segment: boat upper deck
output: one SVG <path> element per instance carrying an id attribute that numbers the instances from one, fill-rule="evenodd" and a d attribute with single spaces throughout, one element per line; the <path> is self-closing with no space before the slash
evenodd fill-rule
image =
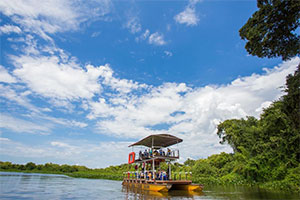
<path id="1" fill-rule="evenodd" d="M 136 158 L 134 162 L 137 163 L 139 163 L 151 161 L 155 160 L 156 161 L 163 161 L 167 160 L 171 161 L 179 159 L 179 150 L 175 149 L 174 150 L 170 150 L 170 152 L 165 154 L 166 153 L 157 154 L 153 153 L 145 156 L 144 154 L 139 154 L 137 158 Z"/>

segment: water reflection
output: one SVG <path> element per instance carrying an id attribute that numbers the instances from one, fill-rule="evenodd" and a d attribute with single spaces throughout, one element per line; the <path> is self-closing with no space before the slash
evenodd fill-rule
<path id="1" fill-rule="evenodd" d="M 174 199 L 175 196 L 178 199 L 194 199 L 197 197 L 203 196 L 205 194 L 202 192 L 187 191 L 179 190 L 171 190 L 168 192 L 158 192 L 146 190 L 142 190 L 137 188 L 132 188 L 127 186 L 123 186 L 122 188 L 122 192 L 125 193 L 125 198 L 126 200 L 133 199 L 137 200 L 144 199 L 150 200 L 165 199 Z M 200 199 L 198 198 L 197 198 L 195 199 Z"/>
<path id="2" fill-rule="evenodd" d="M 0 172 L 0 199 L 12 200 L 19 199 L 49 199 L 72 200 L 98 199 L 101 200 L 111 199 L 116 200 L 133 200 L 139 200 L 144 199 L 155 200 L 170 199 L 174 200 L 185 199 L 211 199 L 223 199 L 230 200 L 243 199 L 247 200 L 260 199 L 300 199 L 299 194 L 292 194 L 280 192 L 272 192 L 253 187 L 231 187 L 205 186 L 203 192 L 170 191 L 167 193 L 162 193 L 144 190 L 132 189 L 126 187 L 122 187 L 121 181 L 116 181 L 96 179 L 91 179 L 71 178 L 66 176 L 43 174 L 30 174 L 18 173 Z"/>
<path id="3" fill-rule="evenodd" d="M 285 192 L 273 191 L 273 192 L 262 189 L 258 187 L 253 187 L 233 186 L 207 186 L 204 191 L 205 195 L 211 198 L 218 199 L 226 199 L 230 200 L 243 199 L 257 200 L 262 199 L 278 200 L 289 199 L 300 199 L 300 198 L 299 194 L 283 193 Z"/>

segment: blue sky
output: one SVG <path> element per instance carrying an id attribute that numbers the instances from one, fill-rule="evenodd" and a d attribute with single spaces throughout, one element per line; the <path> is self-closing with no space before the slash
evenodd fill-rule
<path id="1" fill-rule="evenodd" d="M 0 82 L 0 160 L 21 163 L 32 161 L 38 163 L 80 164 L 90 167 L 104 167 L 127 162 L 127 155 L 130 150 L 127 146 L 131 143 L 150 134 L 168 133 L 183 138 L 184 142 L 176 147 L 181 149 L 181 162 L 188 158 L 203 158 L 216 153 L 233 151 L 229 146 L 217 144 L 216 125 L 225 119 L 245 117 L 251 115 L 258 117 L 262 110 L 283 94 L 279 87 L 284 85 L 286 75 L 294 71 L 300 59 L 297 57 L 285 62 L 280 59 L 259 58 L 248 55 L 244 48 L 245 42 L 240 39 L 238 31 L 256 9 L 256 1 L 124 1 L 96 0 L 86 2 L 82 0 L 71 1 L 67 0 L 40 1 L 35 0 L 5 0 L 0 2 L 1 19 L 0 24 L 1 43 Z"/>

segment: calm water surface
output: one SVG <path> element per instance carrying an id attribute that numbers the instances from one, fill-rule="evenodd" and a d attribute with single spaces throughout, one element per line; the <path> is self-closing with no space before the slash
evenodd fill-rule
<path id="1" fill-rule="evenodd" d="M 0 199 L 54 199 L 105 199 L 132 199 L 136 200 L 145 199 L 212 199 L 289 199 L 300 199 L 300 195 L 295 195 L 280 193 L 267 192 L 256 188 L 234 187 L 205 187 L 205 190 L 201 193 L 188 193 L 181 191 L 174 191 L 167 193 L 143 192 L 130 190 L 121 186 L 121 182 L 108 180 L 72 178 L 66 176 L 60 175 L 36 174 L 5 172 L 0 172 Z"/>

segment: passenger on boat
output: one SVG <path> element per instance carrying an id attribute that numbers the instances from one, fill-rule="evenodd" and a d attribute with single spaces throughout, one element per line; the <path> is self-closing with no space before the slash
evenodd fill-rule
<path id="1" fill-rule="evenodd" d="M 153 155 L 156 156 L 158 155 L 158 151 L 156 150 L 155 149 Z"/>
<path id="2" fill-rule="evenodd" d="M 153 148 L 149 149 L 149 154 L 151 158 L 152 156 L 152 152 L 153 154 L 152 149 Z"/>
<path id="3" fill-rule="evenodd" d="M 143 159 L 143 155 L 141 149 L 139 152 L 139 159 L 142 160 Z"/>
<path id="4" fill-rule="evenodd" d="M 148 153 L 146 149 L 145 149 L 144 153 L 144 157 L 147 158 L 148 157 Z"/>
<path id="5" fill-rule="evenodd" d="M 156 174 L 156 179 L 159 180 L 160 180 L 160 172 L 159 170 Z"/>
<path id="6" fill-rule="evenodd" d="M 162 151 L 163 153 L 162 149 L 159 149 L 159 153 L 161 157 L 163 155 Z"/>
<path id="7" fill-rule="evenodd" d="M 161 170 L 159 173 L 159 180 L 162 180 L 163 178 L 162 174 L 163 174 Z"/>
<path id="8" fill-rule="evenodd" d="M 145 163 L 142 163 L 142 172 L 144 172 L 145 168 Z"/>
<path id="9" fill-rule="evenodd" d="M 152 173 L 150 172 L 149 171 L 148 176 L 149 180 L 152 180 Z"/>
<path id="10" fill-rule="evenodd" d="M 166 172 L 164 170 L 162 173 L 163 180 L 167 180 Z"/>
<path id="11" fill-rule="evenodd" d="M 167 156 L 171 156 L 171 151 L 168 147 L 167 150 Z"/>

